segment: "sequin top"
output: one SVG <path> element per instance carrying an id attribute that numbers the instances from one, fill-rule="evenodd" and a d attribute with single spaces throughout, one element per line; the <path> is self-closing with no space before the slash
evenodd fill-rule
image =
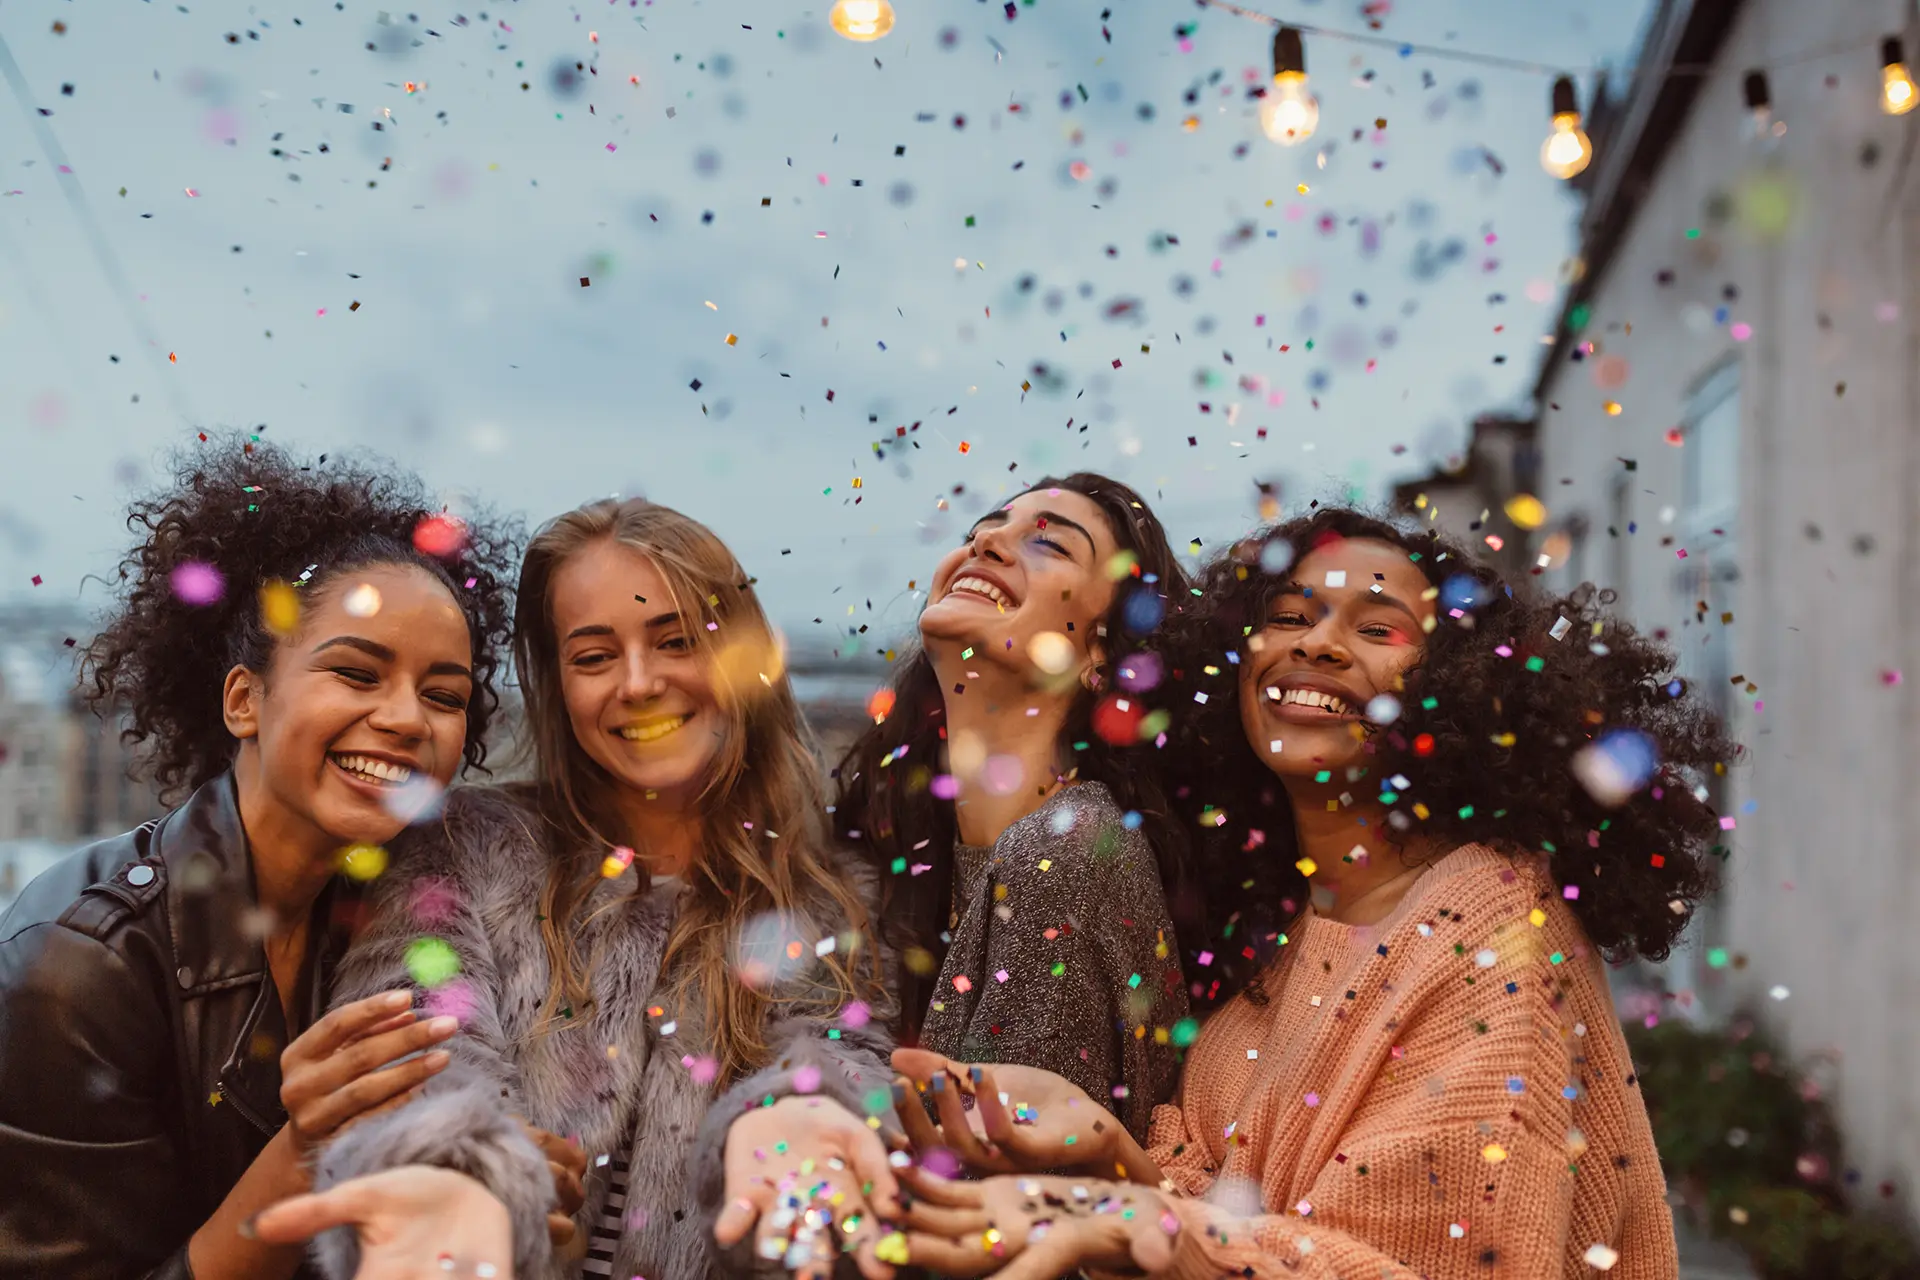
<path id="1" fill-rule="evenodd" d="M 955 910 L 951 939 L 921 1036 L 923 1046 L 960 1061 L 1017 1063 L 1055 1071 L 1115 1112 L 1143 1140 L 1154 1105 L 1169 1100 L 1178 1071 L 1170 1030 L 1189 1011 L 1178 951 L 1153 850 L 1141 832 L 1129 827 L 1105 785 L 1087 782 L 1061 788 L 1038 809 L 1010 825 L 992 846 L 955 845 Z"/>

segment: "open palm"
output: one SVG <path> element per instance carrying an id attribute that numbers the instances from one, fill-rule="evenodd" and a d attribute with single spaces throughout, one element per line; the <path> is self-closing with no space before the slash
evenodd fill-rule
<path id="1" fill-rule="evenodd" d="M 891 1062 L 904 1078 L 899 1086 L 932 1097 L 937 1120 L 928 1118 L 925 1108 L 904 1097 L 898 1109 L 909 1140 L 921 1154 L 940 1147 L 953 1151 L 970 1171 L 982 1174 L 1032 1172 L 1097 1165 L 1112 1159 L 1123 1125 L 1077 1085 L 1050 1071 L 1012 1064 L 964 1064 L 924 1050 L 902 1049 L 895 1051 Z"/>

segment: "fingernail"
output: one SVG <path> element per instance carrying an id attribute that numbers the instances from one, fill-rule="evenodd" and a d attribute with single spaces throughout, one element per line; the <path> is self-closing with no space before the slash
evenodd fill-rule
<path id="1" fill-rule="evenodd" d="M 982 1081 L 984 1072 L 982 1067 L 978 1065 L 974 1065 L 969 1068 L 969 1074 L 973 1083 L 978 1084 Z"/>
<path id="2" fill-rule="evenodd" d="M 383 999 L 384 1006 L 393 1009 L 397 1009 L 411 1005 L 413 997 L 411 990 L 397 990 L 386 993 Z"/>
<path id="3" fill-rule="evenodd" d="M 944 1093 L 946 1085 L 946 1078 L 944 1073 L 935 1073 L 931 1082 L 931 1089 L 937 1094 Z"/>
<path id="4" fill-rule="evenodd" d="M 435 1050 L 425 1055 L 425 1060 L 428 1066 L 436 1069 L 445 1065 L 450 1061 L 451 1056 L 449 1052 L 444 1050 Z"/>
<path id="5" fill-rule="evenodd" d="M 897 1108 L 904 1108 L 908 1099 L 907 1087 L 896 1081 L 891 1088 L 893 1105 Z"/>
<path id="6" fill-rule="evenodd" d="M 237 1232 L 243 1239 L 252 1240 L 257 1239 L 257 1230 L 256 1225 L 257 1215 L 249 1217 L 239 1224 Z"/>
<path id="7" fill-rule="evenodd" d="M 459 1027 L 458 1019 L 452 1016 L 442 1016 L 432 1019 L 428 1024 L 428 1032 L 437 1037 L 453 1034 Z"/>

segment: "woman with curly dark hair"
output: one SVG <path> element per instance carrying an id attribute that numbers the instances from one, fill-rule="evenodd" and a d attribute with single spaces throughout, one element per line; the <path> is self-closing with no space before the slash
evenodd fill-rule
<path id="1" fill-rule="evenodd" d="M 450 518 L 413 479 L 383 466 L 336 461 L 309 466 L 268 445 L 224 436 L 180 456 L 171 487 L 134 505 L 129 520 L 141 540 L 119 567 L 120 600 L 85 654 L 84 695 L 99 712 L 126 712 L 173 810 L 153 823 L 79 851 L 32 883 L 0 920 L 0 1276 L 221 1278 L 290 1276 L 301 1266 L 299 1251 L 251 1239 L 242 1229 L 259 1209 L 308 1186 L 308 1158 L 338 1128 L 402 1097 L 445 1065 L 453 1018 L 417 1019 L 407 991 L 381 993 L 326 1014 L 331 977 L 362 881 L 380 873 L 384 844 L 425 813 L 462 768 L 481 766 L 510 617 L 511 540 L 487 523 Z"/>
<path id="2" fill-rule="evenodd" d="M 1590 588 L 1556 600 L 1500 576 L 1442 538 L 1334 508 L 1247 537 L 1209 567 L 1172 643 L 1191 706 L 1183 749 L 1196 770 L 1185 791 L 1205 835 L 1216 930 L 1207 938 L 1222 993 L 1240 987 L 1189 1051 L 1178 1105 L 1161 1108 L 1144 1152 L 1090 1118 L 1065 1082 L 1026 1090 L 1027 1127 L 1007 1128 L 1004 1108 L 989 1105 L 988 1133 L 1041 1169 L 1069 1138 L 1124 1166 L 1135 1186 L 1007 1177 L 966 1185 L 916 1180 L 929 1204 L 912 1210 L 914 1258 L 948 1274 L 980 1274 L 1025 1253 L 1021 1275 L 1127 1263 L 1171 1275 L 1424 1276 L 1676 1276 L 1675 1246 L 1659 1160 L 1608 989 L 1603 959 L 1665 956 L 1713 879 L 1720 827 L 1701 781 L 1736 755 L 1716 718 L 1673 677 L 1668 653 L 1597 607 Z M 983 1258 L 978 1233 L 991 1227 L 999 1241 Z"/>

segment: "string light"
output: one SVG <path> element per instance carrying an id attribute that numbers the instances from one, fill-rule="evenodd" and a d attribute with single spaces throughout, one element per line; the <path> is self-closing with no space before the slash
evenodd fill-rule
<path id="1" fill-rule="evenodd" d="M 1899 37 L 1888 37 L 1883 40 L 1881 48 L 1882 75 L 1881 110 L 1887 115 L 1904 115 L 1920 103 L 1920 95 L 1904 61 L 1902 42 Z"/>
<path id="2" fill-rule="evenodd" d="M 1570 179 L 1586 169 L 1592 157 L 1592 143 L 1582 128 L 1574 84 L 1570 76 L 1561 75 L 1554 80 L 1551 93 L 1552 131 L 1542 146 L 1540 155 L 1542 166 L 1549 175 L 1562 180 Z"/>
<path id="3" fill-rule="evenodd" d="M 1319 119 L 1319 104 L 1308 88 L 1301 31 L 1295 27 L 1282 25 L 1276 32 L 1273 43 L 1273 81 L 1260 103 L 1259 114 L 1262 128 L 1268 138 L 1282 145 L 1294 145 L 1313 135 Z"/>
<path id="4" fill-rule="evenodd" d="M 1748 71 L 1743 80 L 1743 95 L 1748 114 L 1748 121 L 1742 132 L 1749 140 L 1765 141 L 1782 136 L 1786 130 L 1785 122 L 1775 119 L 1772 112 L 1769 82 L 1765 72 L 1757 69 Z"/>
<path id="5" fill-rule="evenodd" d="M 891 31 L 895 20 L 893 7 L 889 0 L 836 0 L 829 13 L 829 22 L 835 32 L 848 39 L 858 42 L 869 42 L 881 39 Z"/>

